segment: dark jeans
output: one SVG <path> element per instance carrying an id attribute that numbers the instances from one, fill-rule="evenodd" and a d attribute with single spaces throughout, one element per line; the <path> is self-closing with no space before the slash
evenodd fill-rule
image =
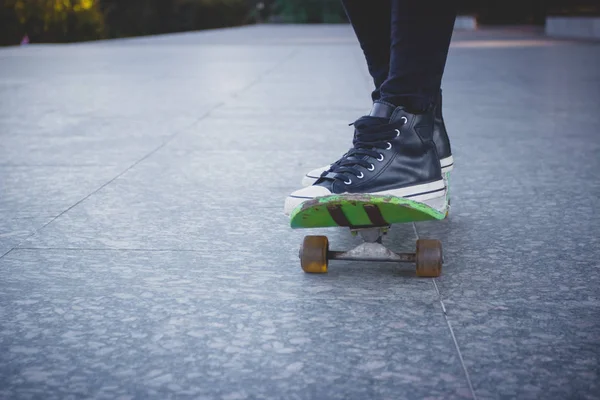
<path id="1" fill-rule="evenodd" d="M 398 106 L 402 105 L 414 112 L 426 110 L 435 100 L 440 89 L 456 15 L 456 0 L 342 0 L 345 9 L 365 56 L 370 74 L 373 78 L 376 88 L 372 94 L 373 101 L 382 100 Z"/>

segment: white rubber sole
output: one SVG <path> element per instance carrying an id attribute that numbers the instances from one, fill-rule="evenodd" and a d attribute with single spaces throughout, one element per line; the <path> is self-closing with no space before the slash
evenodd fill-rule
<path id="1" fill-rule="evenodd" d="M 440 159 L 440 162 L 442 170 L 442 174 L 444 174 L 452 171 L 453 169 L 454 162 L 453 157 L 451 154 L 450 156 L 443 159 Z"/>
<path id="2" fill-rule="evenodd" d="M 372 195 L 387 195 L 405 198 L 425 204 L 443 213 L 447 211 L 446 186 L 444 179 L 435 182 L 417 185 L 409 187 L 377 192 L 364 193 Z M 321 186 L 308 186 L 293 193 L 286 198 L 284 208 L 285 215 L 289 215 L 297 206 L 308 200 L 331 195 L 328 189 Z"/>

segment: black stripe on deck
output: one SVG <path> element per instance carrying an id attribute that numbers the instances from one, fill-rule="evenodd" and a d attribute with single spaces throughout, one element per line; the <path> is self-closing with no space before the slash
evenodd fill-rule
<path id="1" fill-rule="evenodd" d="M 365 204 L 363 207 L 372 224 L 375 226 L 385 226 L 389 225 L 387 221 L 384 219 L 380 210 L 376 205 L 370 204 Z"/>
<path id="2" fill-rule="evenodd" d="M 328 204 L 327 209 L 330 215 L 334 221 L 338 226 L 347 227 L 351 227 L 351 223 L 350 222 L 343 212 L 342 207 L 339 205 L 329 205 Z"/>

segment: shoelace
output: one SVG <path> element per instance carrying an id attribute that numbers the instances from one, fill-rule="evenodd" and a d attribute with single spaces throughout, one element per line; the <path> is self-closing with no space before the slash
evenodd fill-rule
<path id="1" fill-rule="evenodd" d="M 352 184 L 352 176 L 361 179 L 365 176 L 358 168 L 359 166 L 371 171 L 375 170 L 375 165 L 370 161 L 375 160 L 381 162 L 384 160 L 384 155 L 376 149 L 383 149 L 388 150 L 392 148 L 391 140 L 400 135 L 400 130 L 387 127 L 389 130 L 378 132 L 371 129 L 362 130 L 359 124 L 360 120 L 355 123 L 356 129 L 356 139 L 353 148 L 348 151 L 342 158 L 335 162 L 324 175 L 327 179 L 332 179 L 340 181 L 347 185 Z M 403 124 L 404 120 L 397 126 L 399 127 Z"/>

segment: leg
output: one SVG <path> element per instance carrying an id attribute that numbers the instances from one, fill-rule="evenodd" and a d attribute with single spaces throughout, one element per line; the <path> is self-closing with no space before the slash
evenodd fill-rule
<path id="1" fill-rule="evenodd" d="M 375 195 L 389 195 L 406 198 L 429 205 L 441 212 L 446 212 L 448 207 L 446 176 L 452 166 L 452 157 L 449 143 L 441 114 L 441 81 L 445 65 L 456 13 L 454 0 L 435 2 L 424 0 L 427 4 L 418 3 L 419 0 L 391 0 L 391 39 L 388 75 L 379 89 L 380 98 L 374 97 L 374 105 L 369 115 L 361 118 L 354 123 L 355 131 L 353 146 L 342 158 L 324 168 L 313 178 L 313 170 L 306 177 L 312 179 L 312 185 L 291 194 L 286 200 L 285 209 L 288 213 L 304 201 L 332 194 L 357 193 Z M 367 18 L 360 19 L 358 24 L 355 17 L 354 26 L 376 84 L 378 60 L 383 64 L 383 50 L 374 39 L 375 33 L 368 31 L 380 26 Z"/>
<path id="2" fill-rule="evenodd" d="M 391 0 L 378 0 L 369 2 L 364 0 L 341 0 L 365 56 L 369 72 L 373 79 L 375 85 L 375 89 L 372 93 L 372 101 L 378 100 L 380 96 L 379 89 L 388 76 L 390 58 L 391 18 L 390 20 L 391 8 Z"/>
<path id="3" fill-rule="evenodd" d="M 388 76 L 381 86 L 381 100 L 397 106 L 405 106 L 414 112 L 423 112 L 435 101 L 440 89 L 442 77 L 445 66 L 451 37 L 456 16 L 456 5 L 454 0 L 435 1 L 403 0 L 392 0 L 391 9 L 391 37 L 390 66 Z"/>
<path id="4" fill-rule="evenodd" d="M 390 118 L 397 105 L 402 105 L 414 112 L 421 112 L 428 108 L 430 103 L 434 103 L 433 138 L 444 176 L 453 169 L 453 159 L 450 144 L 442 115 L 441 82 L 456 14 L 455 0 L 445 0 L 439 1 L 421 0 L 376 0 L 369 2 L 365 0 L 342 0 L 344 6 L 364 53 L 368 68 L 376 87 L 372 94 L 374 104 L 369 115 Z M 332 165 L 328 164 L 308 172 L 301 181 L 304 186 L 312 185 Z"/>

